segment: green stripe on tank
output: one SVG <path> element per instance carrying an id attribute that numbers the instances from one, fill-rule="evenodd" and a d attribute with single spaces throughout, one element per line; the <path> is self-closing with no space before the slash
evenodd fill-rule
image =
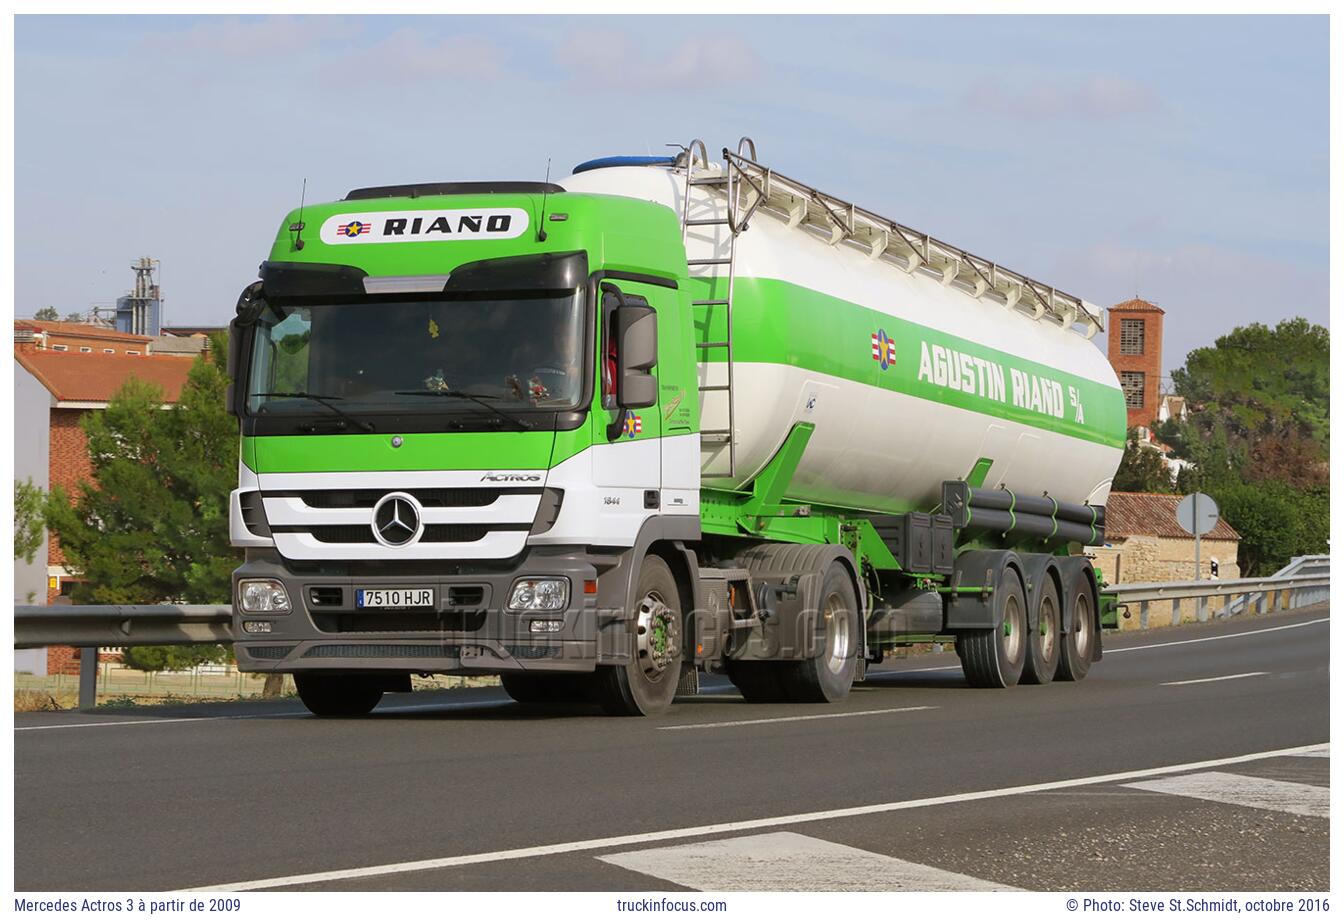
<path id="1" fill-rule="evenodd" d="M 1022 424 L 1123 450 L 1127 415 L 1121 389 L 1070 374 L 1055 368 L 784 281 L 739 276 L 733 292 L 734 361 L 790 365 Z M 723 340 L 726 332 L 722 307 L 701 307 L 696 316 L 697 333 L 705 341 Z M 708 350 L 705 360 L 720 363 L 725 360 L 721 351 Z M 889 341 L 895 350 L 894 362 L 884 346 Z M 1026 405 L 1014 401 L 1016 393 L 1026 395 Z M 700 293 L 694 299 L 713 299 Z"/>

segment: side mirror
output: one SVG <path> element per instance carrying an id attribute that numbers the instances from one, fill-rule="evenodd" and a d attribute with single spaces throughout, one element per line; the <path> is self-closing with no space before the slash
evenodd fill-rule
<path id="1" fill-rule="evenodd" d="M 619 367 L 616 390 L 617 404 L 623 408 L 643 408 L 655 405 L 657 401 L 657 378 L 648 371 L 657 364 L 657 325 L 656 314 L 652 306 L 627 304 L 615 308 L 614 317 L 617 334 Z"/>
<path id="2" fill-rule="evenodd" d="M 239 418 L 242 414 L 242 402 L 238 394 L 247 392 L 245 384 L 240 390 L 238 376 L 242 369 L 244 344 L 251 340 L 247 330 L 254 324 L 266 307 L 266 303 L 262 294 L 262 283 L 258 281 L 246 286 L 238 298 L 235 317 L 229 326 L 226 372 L 229 379 L 225 394 L 226 405 L 231 415 Z"/>

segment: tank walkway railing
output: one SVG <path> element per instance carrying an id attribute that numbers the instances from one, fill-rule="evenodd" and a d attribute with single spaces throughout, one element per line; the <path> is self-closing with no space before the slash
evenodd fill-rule
<path id="1" fill-rule="evenodd" d="M 1185 601 L 1194 600 L 1194 617 L 1197 622 L 1206 622 L 1211 618 L 1224 618 L 1240 613 L 1263 614 L 1275 609 L 1294 609 L 1329 600 L 1329 556 L 1301 557 L 1305 564 L 1263 579 L 1237 579 L 1112 585 L 1102 589 L 1103 598 L 1112 597 L 1118 605 L 1123 619 L 1131 619 L 1137 613 L 1139 628 L 1145 629 L 1154 624 L 1154 615 L 1166 614 L 1166 610 L 1153 611 L 1153 605 L 1165 605 L 1169 608 L 1170 625 L 1180 625 L 1189 608 Z M 1222 606 L 1214 610 L 1210 600 L 1224 599 Z"/>

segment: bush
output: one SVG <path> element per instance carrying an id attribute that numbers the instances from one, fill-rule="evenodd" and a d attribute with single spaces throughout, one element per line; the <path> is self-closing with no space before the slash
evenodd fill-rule
<path id="1" fill-rule="evenodd" d="M 228 660 L 229 650 L 223 645 L 202 644 L 183 646 L 146 646 L 125 648 L 122 661 L 130 668 L 151 672 L 188 670 L 200 664 L 217 664 Z"/>

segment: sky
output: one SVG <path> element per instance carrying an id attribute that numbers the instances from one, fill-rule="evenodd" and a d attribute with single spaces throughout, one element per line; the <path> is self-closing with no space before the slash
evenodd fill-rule
<path id="1" fill-rule="evenodd" d="M 602 155 L 659 153 L 700 136 L 712 151 L 754 137 L 761 161 L 780 172 L 1105 307 L 1138 295 L 1166 309 L 1165 369 L 1237 325 L 1301 316 L 1328 324 L 1328 25 L 1325 16 L 1103 16 L 667 17 L 659 16 L 207 17 L 16 16 L 16 312 L 23 317 L 50 303 L 64 315 L 111 302 L 131 286 L 134 258 L 159 258 L 167 324 L 225 324 L 306 179 L 308 201 L 336 200 L 354 187 L 432 180 L 503 178 L 563 178 L 578 162 Z"/>

